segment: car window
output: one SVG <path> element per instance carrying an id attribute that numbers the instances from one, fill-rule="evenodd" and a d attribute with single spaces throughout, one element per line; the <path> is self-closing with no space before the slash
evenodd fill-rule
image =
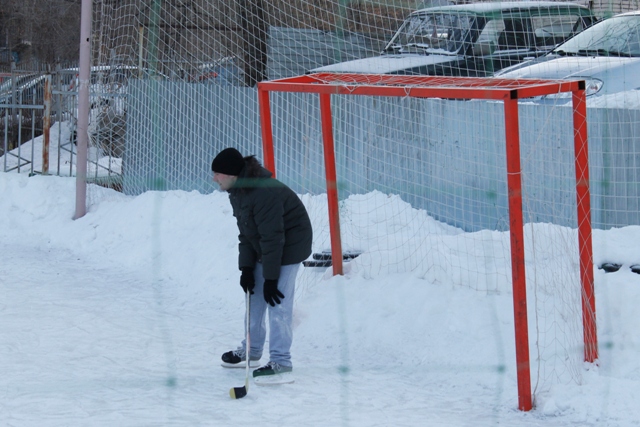
<path id="1" fill-rule="evenodd" d="M 497 44 L 499 34 L 504 30 L 504 21 L 501 19 L 491 19 L 486 23 L 479 36 L 477 42 L 482 43 L 490 42 L 496 44 Z"/>
<path id="2" fill-rule="evenodd" d="M 635 25 L 637 26 L 630 28 L 630 32 L 628 33 L 628 37 L 626 41 L 625 41 L 628 51 L 627 51 L 629 55 L 637 57 L 640 56 L 640 26 Z"/>
<path id="3" fill-rule="evenodd" d="M 595 25 L 578 34 L 556 48 L 554 52 L 565 55 L 596 56 L 640 56 L 640 16 L 636 15 L 634 16 L 623 16 L 610 18 Z"/>
<path id="4" fill-rule="evenodd" d="M 503 30 L 498 34 L 497 47 L 498 50 L 507 50 L 528 49 L 530 46 L 529 33 L 528 26 L 529 28 L 528 20 L 517 18 L 511 19 L 503 19 Z"/>
<path id="5" fill-rule="evenodd" d="M 474 55 L 488 55 L 495 51 L 528 50 L 531 46 L 530 27 L 529 19 L 523 18 L 488 19 L 481 31 L 473 47 L 473 51 Z"/>
<path id="6" fill-rule="evenodd" d="M 501 19 L 489 19 L 482 28 L 477 40 L 476 41 L 473 46 L 473 54 L 477 56 L 489 55 L 494 52 L 498 44 L 498 37 L 504 30 L 504 21 Z"/>
<path id="7" fill-rule="evenodd" d="M 550 48 L 562 42 L 574 34 L 578 33 L 584 29 L 584 23 L 581 17 L 574 15 L 564 15 L 560 16 L 543 16 L 533 17 L 531 21 L 535 40 L 535 47 Z"/>
<path id="8" fill-rule="evenodd" d="M 435 13 L 431 14 L 421 14 L 411 15 L 393 37 L 386 50 L 402 53 L 418 52 L 422 53 L 426 50 L 435 51 L 439 50 L 445 53 L 455 53 L 459 51 L 465 38 L 469 32 L 473 18 L 467 14 Z"/>

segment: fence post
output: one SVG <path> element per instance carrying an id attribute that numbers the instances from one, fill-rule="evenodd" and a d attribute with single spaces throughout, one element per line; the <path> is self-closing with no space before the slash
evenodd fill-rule
<path id="1" fill-rule="evenodd" d="M 11 90 L 13 101 L 13 105 L 17 104 L 17 84 L 16 82 L 17 78 L 16 69 L 16 65 L 15 61 L 11 61 L 10 65 L 11 73 Z M 13 106 L 11 112 L 12 117 L 16 117 L 17 115 L 17 109 L 14 105 L 14 108 Z"/>
<path id="2" fill-rule="evenodd" d="M 52 93 L 51 74 L 46 74 L 44 82 L 44 102 L 43 125 L 43 135 L 42 158 L 42 174 L 45 175 L 49 173 L 49 159 L 50 137 L 51 112 L 52 98 Z"/>

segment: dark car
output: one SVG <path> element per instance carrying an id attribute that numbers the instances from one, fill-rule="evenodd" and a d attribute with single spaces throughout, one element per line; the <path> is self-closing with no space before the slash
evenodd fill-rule
<path id="1" fill-rule="evenodd" d="M 214 61 L 200 64 L 193 69 L 188 75 L 188 81 L 227 86 L 244 86 L 244 74 L 239 64 L 238 59 L 234 56 L 227 56 Z"/>
<path id="2" fill-rule="evenodd" d="M 327 72 L 451 76 L 483 77 L 492 75 L 498 70 L 547 53 L 563 41 L 595 23 L 597 19 L 587 7 L 568 2 L 528 1 L 524 2 L 502 2 L 444 6 L 422 9 L 411 14 L 390 41 L 380 56 L 343 62 L 314 69 L 310 72 Z"/>

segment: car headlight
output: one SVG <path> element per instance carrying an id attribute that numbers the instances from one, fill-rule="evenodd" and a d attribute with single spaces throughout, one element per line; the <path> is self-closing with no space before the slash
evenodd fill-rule
<path id="1" fill-rule="evenodd" d="M 581 78 L 579 76 L 577 79 L 585 79 L 585 92 L 586 96 L 591 96 L 595 94 L 600 91 L 604 84 L 604 82 L 596 78 L 589 77 L 585 77 Z M 565 92 L 543 96 L 542 98 L 548 99 L 559 100 L 569 100 L 572 96 L 571 92 Z"/>
<path id="2" fill-rule="evenodd" d="M 604 82 L 598 79 L 594 78 L 585 78 L 585 81 L 586 85 L 585 90 L 586 96 L 590 96 L 595 94 L 600 91 L 604 84 Z"/>

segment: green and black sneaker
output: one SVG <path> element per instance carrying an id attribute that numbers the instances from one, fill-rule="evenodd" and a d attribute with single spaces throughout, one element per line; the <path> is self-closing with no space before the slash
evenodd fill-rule
<path id="1" fill-rule="evenodd" d="M 271 361 L 265 365 L 253 371 L 254 382 L 259 385 L 271 385 L 291 383 L 294 382 L 292 374 L 292 366 L 284 366 Z"/>

